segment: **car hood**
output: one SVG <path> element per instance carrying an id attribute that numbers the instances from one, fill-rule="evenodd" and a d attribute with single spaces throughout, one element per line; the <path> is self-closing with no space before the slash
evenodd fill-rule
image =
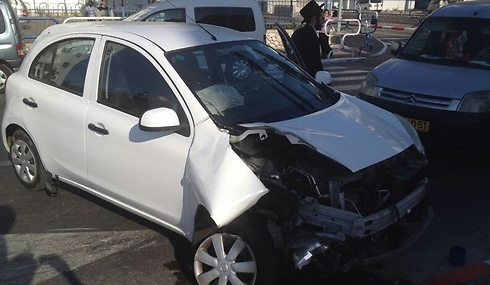
<path id="1" fill-rule="evenodd" d="M 476 91 L 489 90 L 488 78 L 490 71 L 485 69 L 452 66 L 435 64 L 431 63 L 400 59 L 391 59 L 375 68 L 372 72 L 378 80 L 377 86 L 411 93 L 428 95 L 456 99 L 462 99 L 465 94 Z"/>
<path id="2" fill-rule="evenodd" d="M 349 95 L 343 94 L 335 105 L 315 113 L 305 116 L 285 121 L 270 123 L 258 123 L 242 125 L 248 128 L 256 128 L 271 127 L 287 136 L 291 143 L 308 145 L 320 153 L 343 165 L 353 172 L 355 172 L 391 157 L 404 150 L 415 143 L 397 117 L 391 113 Z"/>

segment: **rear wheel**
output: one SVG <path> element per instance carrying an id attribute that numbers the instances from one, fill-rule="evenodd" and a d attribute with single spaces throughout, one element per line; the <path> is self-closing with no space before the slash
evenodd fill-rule
<path id="1" fill-rule="evenodd" d="M 265 284 L 269 285 L 274 284 L 278 274 L 280 265 L 278 255 L 273 248 L 272 240 L 266 226 L 263 223 L 259 224 L 248 221 L 239 220 L 233 224 L 222 229 L 222 231 L 211 234 L 202 240 L 196 247 L 193 261 L 195 278 L 199 285 L 210 284 L 247 284 L 252 285 Z"/>
<path id="2" fill-rule="evenodd" d="M 46 178 L 46 172 L 43 166 L 37 149 L 28 135 L 23 130 L 16 130 L 13 135 L 12 143 L 10 147 L 10 159 L 14 168 L 17 177 L 22 184 L 27 188 L 33 190 L 42 190 L 45 188 Z"/>
<path id="3" fill-rule="evenodd" d="M 4 93 L 7 79 L 13 72 L 9 67 L 3 64 L 0 64 L 0 93 Z"/>

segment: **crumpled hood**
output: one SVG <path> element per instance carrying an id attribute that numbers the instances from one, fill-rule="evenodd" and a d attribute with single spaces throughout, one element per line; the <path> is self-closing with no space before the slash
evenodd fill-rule
<path id="1" fill-rule="evenodd" d="M 342 94 L 339 101 L 331 107 L 309 115 L 285 121 L 273 123 L 261 123 L 247 124 L 242 126 L 253 128 L 268 126 L 273 128 L 286 135 L 292 143 L 310 145 L 320 153 L 334 160 L 355 172 L 389 158 L 408 148 L 414 142 L 397 117 L 391 113 L 349 95 Z"/>
<path id="2" fill-rule="evenodd" d="M 377 86 L 418 94 L 422 94 L 435 96 L 448 97 L 454 99 L 461 99 L 465 94 L 476 91 L 489 90 L 488 78 L 490 74 L 490 71 L 476 68 L 461 67 L 444 65 L 400 59 L 391 59 L 375 68 L 372 72 L 378 80 Z"/>

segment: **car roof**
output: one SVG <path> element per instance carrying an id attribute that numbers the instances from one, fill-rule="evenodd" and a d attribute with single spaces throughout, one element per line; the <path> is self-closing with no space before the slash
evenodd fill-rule
<path id="1" fill-rule="evenodd" d="M 479 18 L 486 19 L 490 18 L 490 0 L 483 0 L 480 1 L 457 2 L 443 6 L 430 14 L 429 17 L 448 17 L 475 18 Z"/>
<path id="2" fill-rule="evenodd" d="M 159 22 L 136 22 L 106 21 L 92 22 L 78 22 L 54 25 L 47 28 L 42 35 L 44 36 L 48 34 L 54 37 L 68 34 L 97 34 L 123 38 L 129 34 L 136 35 L 149 40 L 155 43 L 165 51 L 215 43 L 219 42 L 234 41 L 250 39 L 245 36 L 241 33 L 234 30 L 213 25 L 189 23 Z M 215 38 L 213 40 L 212 34 Z"/>

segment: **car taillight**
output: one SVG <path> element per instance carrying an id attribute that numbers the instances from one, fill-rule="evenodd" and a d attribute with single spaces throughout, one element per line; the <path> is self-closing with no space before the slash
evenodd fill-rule
<path id="1" fill-rule="evenodd" d="M 17 58 L 21 59 L 24 58 L 25 55 L 22 43 L 18 43 L 17 45 L 16 43 Z"/>

